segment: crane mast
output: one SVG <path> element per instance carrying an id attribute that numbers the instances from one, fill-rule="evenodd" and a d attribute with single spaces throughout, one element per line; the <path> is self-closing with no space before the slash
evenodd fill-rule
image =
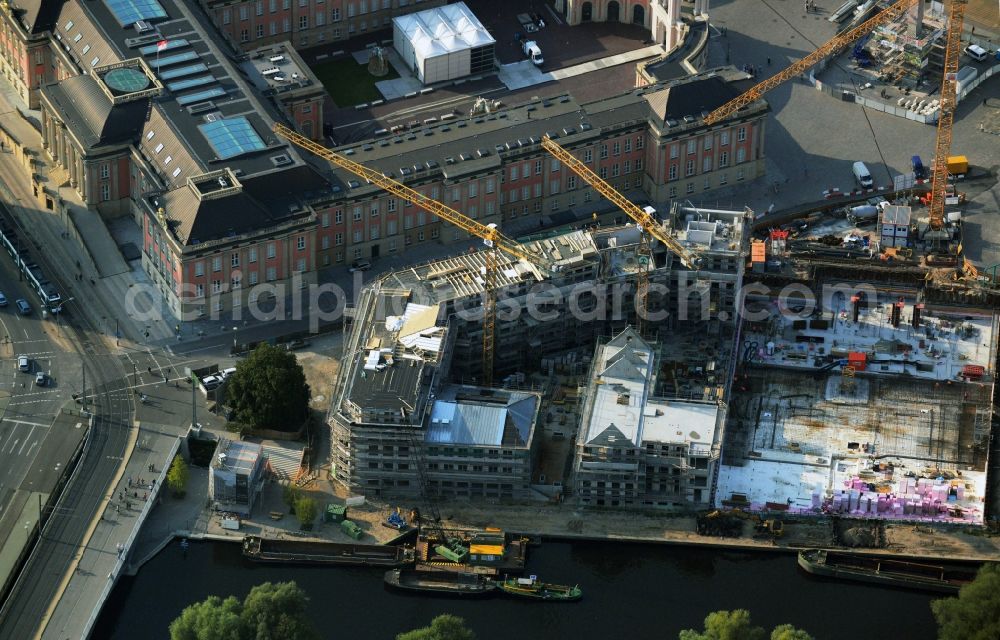
<path id="1" fill-rule="evenodd" d="M 960 57 L 961 37 L 966 0 L 952 0 L 949 9 L 941 89 L 940 112 L 938 120 L 932 171 L 931 197 L 929 205 L 929 216 L 931 228 L 936 230 L 942 228 L 944 221 L 944 209 L 948 178 L 948 156 L 950 152 L 952 137 L 952 129 L 956 107 L 956 76 Z"/>
<path id="2" fill-rule="evenodd" d="M 763 96 L 767 92 L 788 80 L 799 75 L 826 57 L 839 51 L 862 37 L 876 27 L 899 17 L 917 0 L 899 0 L 878 14 L 844 33 L 836 36 L 813 52 L 774 75 L 764 80 L 740 95 L 711 112 L 704 119 L 705 125 L 712 125 L 730 116 Z"/>

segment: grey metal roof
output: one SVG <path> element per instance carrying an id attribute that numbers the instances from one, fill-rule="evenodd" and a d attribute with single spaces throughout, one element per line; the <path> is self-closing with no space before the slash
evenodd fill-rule
<path id="1" fill-rule="evenodd" d="M 42 88 L 42 92 L 52 107 L 77 136 L 83 145 L 89 148 L 131 142 L 140 131 L 148 108 L 148 100 L 143 100 L 113 105 L 92 75 L 80 75 Z"/>
<path id="2" fill-rule="evenodd" d="M 435 443 L 504 446 L 526 446 L 529 441 L 539 398 L 533 394 L 515 391 L 450 386 L 442 389 L 433 405 L 426 435 L 426 441 Z"/>
<path id="3" fill-rule="evenodd" d="M 12 13 L 17 14 L 19 19 L 29 33 L 39 34 L 49 29 L 60 7 L 62 0 L 19 0 L 10 9 Z"/>

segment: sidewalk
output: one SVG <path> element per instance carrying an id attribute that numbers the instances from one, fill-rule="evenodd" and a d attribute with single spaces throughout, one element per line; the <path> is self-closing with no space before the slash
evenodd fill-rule
<path id="1" fill-rule="evenodd" d="M 73 572 L 56 596 L 58 600 L 44 624 L 42 638 L 56 640 L 72 637 L 86 637 L 106 598 L 125 569 L 128 556 L 156 501 L 168 502 L 171 498 L 158 496 L 165 481 L 167 468 L 179 444 L 179 438 L 171 433 L 147 430 L 140 426 L 135 432 L 136 443 L 126 465 L 107 495 L 103 512 L 92 524 L 82 552 L 77 558 Z"/>

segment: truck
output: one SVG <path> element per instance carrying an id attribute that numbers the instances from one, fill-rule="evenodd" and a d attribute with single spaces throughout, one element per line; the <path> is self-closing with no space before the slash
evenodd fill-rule
<path id="1" fill-rule="evenodd" d="M 541 50 L 537 43 L 532 40 L 527 40 L 522 42 L 522 48 L 523 52 L 532 62 L 535 66 L 540 67 L 544 64 L 544 61 Z"/>
<path id="2" fill-rule="evenodd" d="M 949 156 L 947 159 L 947 170 L 950 175 L 959 178 L 964 177 L 968 171 L 969 165 L 967 157 L 963 155 L 957 156 Z"/>

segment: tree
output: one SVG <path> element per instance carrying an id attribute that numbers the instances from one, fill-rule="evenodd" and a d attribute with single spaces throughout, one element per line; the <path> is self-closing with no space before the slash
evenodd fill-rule
<path id="1" fill-rule="evenodd" d="M 316 517 L 317 512 L 317 508 L 315 500 L 308 498 L 300 498 L 295 503 L 295 513 L 299 520 L 300 524 L 303 529 L 310 529 Z"/>
<path id="2" fill-rule="evenodd" d="M 766 634 L 765 629 L 752 625 L 749 611 L 742 609 L 731 611 L 717 611 L 709 614 L 704 621 L 704 632 L 699 632 L 693 629 L 681 631 L 679 635 L 679 640 L 765 640 Z"/>
<path id="3" fill-rule="evenodd" d="M 269 582 L 254 587 L 242 603 L 232 595 L 224 600 L 216 596 L 210 596 L 203 602 L 190 605 L 170 625 L 170 640 L 283 640 L 290 638 L 305 640 L 318 640 L 319 634 L 306 617 L 307 596 L 294 582 L 276 583 Z"/>
<path id="4" fill-rule="evenodd" d="M 985 564 L 980 569 L 974 581 L 962 587 L 957 597 L 934 600 L 931 604 L 931 608 L 939 627 L 938 640 L 991 640 L 1000 637 L 1000 564 Z"/>
<path id="5" fill-rule="evenodd" d="M 292 513 L 294 513 L 296 508 L 296 504 L 301 497 L 301 491 L 295 484 L 286 484 L 283 488 L 283 500 L 289 507 Z"/>
<path id="6" fill-rule="evenodd" d="M 169 628 L 171 640 L 241 640 L 244 636 L 241 631 L 240 612 L 242 605 L 235 597 L 231 596 L 223 600 L 216 596 L 210 596 L 205 601 L 190 605 L 184 609 L 179 617 L 172 622 Z"/>
<path id="7" fill-rule="evenodd" d="M 465 626 L 463 618 L 448 614 L 442 614 L 433 619 L 430 626 L 403 633 L 397 635 L 396 640 L 476 640 L 475 634 Z"/>
<path id="8" fill-rule="evenodd" d="M 789 624 L 784 624 L 777 627 L 771 632 L 771 640 L 814 640 L 810 634 Z"/>
<path id="9" fill-rule="evenodd" d="M 236 364 L 236 372 L 231 375 L 227 383 L 227 402 L 233 410 L 233 421 L 247 425 L 255 429 L 272 429 L 286 431 L 297 431 L 308 417 L 310 392 L 302 367 L 298 364 L 295 354 L 265 343 L 260 345 L 245 359 Z"/>
<path id="10" fill-rule="evenodd" d="M 189 472 L 188 467 L 182 457 L 178 455 L 173 460 L 167 474 L 167 483 L 172 493 L 175 497 L 182 498 L 186 493 L 186 486 L 189 476 Z"/>

